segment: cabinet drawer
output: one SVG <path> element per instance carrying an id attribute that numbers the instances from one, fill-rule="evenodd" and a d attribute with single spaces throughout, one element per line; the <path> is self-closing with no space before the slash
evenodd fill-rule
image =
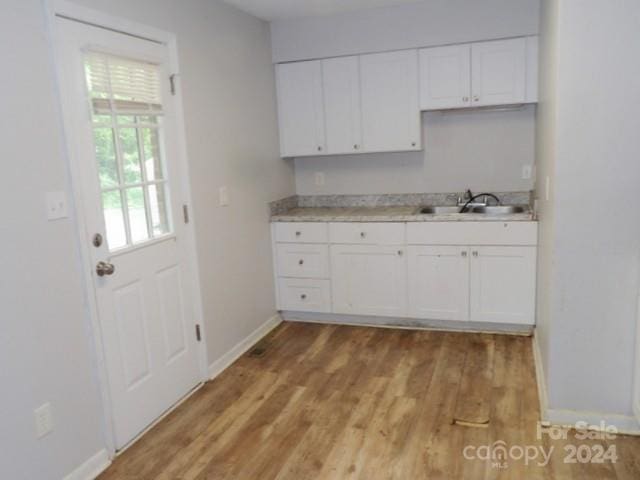
<path id="1" fill-rule="evenodd" d="M 405 244 L 405 223 L 346 223 L 333 223 L 329 224 L 329 235 L 331 243 L 345 244 L 395 245 Z"/>
<path id="2" fill-rule="evenodd" d="M 537 222 L 492 222 L 485 221 L 483 222 L 426 222 L 420 223 L 416 222 L 407 224 L 407 243 L 411 245 L 526 245 L 533 246 L 537 244 Z"/>
<path id="3" fill-rule="evenodd" d="M 314 243 L 328 243 L 328 230 L 327 223 L 289 222 L 278 222 L 274 224 L 275 226 L 275 238 L 276 242 Z"/>
<path id="4" fill-rule="evenodd" d="M 279 310 L 285 310 L 328 313 L 331 309 L 331 304 L 330 285 L 329 280 L 306 279 L 284 278 L 278 278 L 279 302 Z"/>
<path id="5" fill-rule="evenodd" d="M 313 278 L 329 278 L 328 245 L 302 244 L 295 244 L 281 243 L 276 245 L 277 259 L 277 276 L 284 277 Z"/>

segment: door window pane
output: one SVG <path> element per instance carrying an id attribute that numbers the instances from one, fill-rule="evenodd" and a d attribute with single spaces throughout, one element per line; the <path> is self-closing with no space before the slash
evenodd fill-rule
<path id="1" fill-rule="evenodd" d="M 142 178 L 140 162 L 138 141 L 136 128 L 119 128 L 120 147 L 122 152 L 122 164 L 124 180 L 126 184 L 138 183 L 142 182 Z"/>
<path id="2" fill-rule="evenodd" d="M 142 187 L 126 188 L 127 203 L 128 207 L 129 221 L 131 233 L 131 239 L 134 244 L 149 239 L 149 234 L 148 230 L 147 217 L 145 206 L 144 195 Z"/>
<path id="3" fill-rule="evenodd" d="M 107 237 L 108 248 L 112 250 L 123 247 L 127 244 L 127 238 L 123 213 L 121 196 L 119 190 L 103 192 L 102 196 L 103 208 Z"/>
<path id="4" fill-rule="evenodd" d="M 94 138 L 96 158 L 98 162 L 100 183 L 102 188 L 110 188 L 118 185 L 118 172 L 116 160 L 114 141 L 113 129 L 109 128 L 94 128 Z"/>
<path id="5" fill-rule="evenodd" d="M 162 165 L 160 154 L 159 139 L 158 129 L 142 128 L 143 149 L 144 153 L 146 176 L 148 181 L 154 181 L 163 178 Z"/>
<path id="6" fill-rule="evenodd" d="M 149 205 L 151 213 L 153 236 L 158 236 L 163 235 L 169 232 L 168 211 L 168 207 L 165 194 L 165 188 L 163 184 L 153 184 L 149 186 Z"/>

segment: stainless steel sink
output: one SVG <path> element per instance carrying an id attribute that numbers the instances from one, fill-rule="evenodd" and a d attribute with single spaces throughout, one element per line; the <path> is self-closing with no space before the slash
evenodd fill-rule
<path id="1" fill-rule="evenodd" d="M 421 208 L 420 213 L 423 214 L 456 214 L 460 212 L 460 207 L 454 206 L 426 206 Z"/>
<path id="2" fill-rule="evenodd" d="M 525 213 L 525 208 L 521 206 L 505 206 L 500 205 L 496 206 L 477 206 L 470 209 L 469 213 L 479 214 L 494 215 L 510 214 L 521 213 Z"/>
<path id="3" fill-rule="evenodd" d="M 525 213 L 526 211 L 525 207 L 521 206 L 505 206 L 500 205 L 496 206 L 479 206 L 471 207 L 464 213 L 471 214 L 498 215 L 520 213 Z M 459 206 L 424 206 L 419 211 L 420 214 L 442 215 L 445 214 L 459 214 L 461 209 Z"/>

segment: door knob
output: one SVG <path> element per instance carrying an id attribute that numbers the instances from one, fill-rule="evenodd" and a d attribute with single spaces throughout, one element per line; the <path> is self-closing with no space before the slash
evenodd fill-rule
<path id="1" fill-rule="evenodd" d="M 96 272 L 98 276 L 102 277 L 106 275 L 112 275 L 115 271 L 115 267 L 113 264 L 106 262 L 101 261 L 97 263 L 96 268 Z"/>

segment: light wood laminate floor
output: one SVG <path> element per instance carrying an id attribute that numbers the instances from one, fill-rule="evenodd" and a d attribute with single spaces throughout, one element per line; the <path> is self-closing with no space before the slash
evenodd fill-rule
<path id="1" fill-rule="evenodd" d="M 263 355 L 246 354 L 214 380 L 208 383 L 115 460 L 100 480 L 185 479 L 299 480 L 310 479 L 523 479 L 640 479 L 640 438 L 619 436 L 609 440 L 576 440 L 571 431 L 567 440 L 552 441 L 546 433 L 541 440 L 536 439 L 539 410 L 530 337 L 405 330 L 295 323 L 283 323 L 258 345 L 265 348 Z M 521 460 L 508 459 L 506 464 L 479 459 L 465 459 L 464 448 L 471 457 L 483 445 L 489 445 L 502 440 L 507 447 L 555 448 L 546 467 L 536 465 L 542 454 L 528 466 Z M 600 444 L 605 451 L 614 445 L 618 458 L 616 463 L 565 463 L 566 447 L 572 444 L 597 457 Z"/>

